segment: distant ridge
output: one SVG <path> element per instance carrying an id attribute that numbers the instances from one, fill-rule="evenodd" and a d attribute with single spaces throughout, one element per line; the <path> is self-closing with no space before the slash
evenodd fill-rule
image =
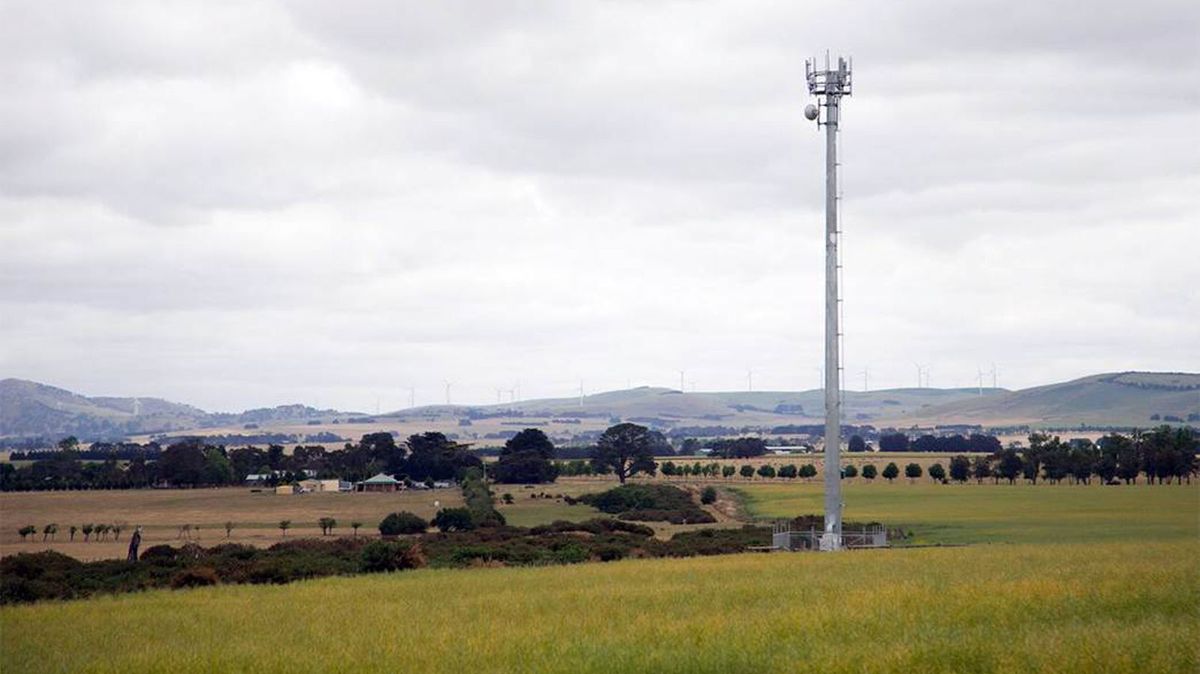
<path id="1" fill-rule="evenodd" d="M 950 389 L 908 388 L 864 392 L 847 391 L 843 394 L 845 423 L 902 428 L 960 424 L 998 427 L 1020 425 L 1057 427 L 1096 426 L 1149 427 L 1165 421 L 1200 424 L 1200 373 L 1119 372 L 1094 375 L 1066 382 L 1019 390 L 963 388 Z M 61 437 L 72 433 L 82 439 L 109 438 L 213 428 L 305 422 L 345 420 L 366 415 L 296 404 L 250 410 L 239 413 L 210 413 L 192 406 L 154 398 L 136 398 L 123 397 L 89 397 L 40 383 L 12 378 L 0 380 L 0 437 Z M 529 400 L 505 404 L 468 406 L 439 405 L 397 411 L 380 416 L 410 418 L 485 417 L 622 419 L 668 427 L 710 426 L 769 427 L 818 423 L 823 411 L 822 391 L 685 392 L 663 387 L 640 387 L 576 397 Z"/>
<path id="2" fill-rule="evenodd" d="M 299 404 L 251 410 L 236 414 L 210 413 L 193 406 L 161 399 L 101 396 L 89 397 L 49 385 L 14 378 L 0 379 L 0 437 L 23 436 L 41 436 L 58 437 L 69 435 L 91 438 L 116 438 L 139 434 L 181 431 L 229 424 L 268 423 L 273 421 L 314 419 L 351 415 L 337 410 L 320 410 Z"/>
<path id="3" fill-rule="evenodd" d="M 1200 373 L 1159 373 L 1130 371 L 1089 376 L 1071 381 L 953 402 L 926 409 L 908 416 L 906 420 L 916 423 L 979 423 L 989 425 L 1049 425 L 1053 426 L 1102 425 L 1148 427 L 1164 421 L 1189 421 L 1200 426 Z"/>

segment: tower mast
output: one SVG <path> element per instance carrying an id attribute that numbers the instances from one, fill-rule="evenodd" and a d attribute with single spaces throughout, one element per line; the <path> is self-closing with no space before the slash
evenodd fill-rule
<path id="1" fill-rule="evenodd" d="M 851 95 L 851 67 L 845 58 L 838 56 L 836 69 L 831 69 L 827 54 L 824 70 L 818 70 L 814 59 L 806 62 L 806 76 L 809 94 L 818 97 L 818 105 L 807 105 L 804 115 L 826 129 L 825 244 L 826 255 L 825 276 L 825 338 L 824 395 L 825 401 L 824 530 L 820 545 L 821 550 L 839 550 L 842 546 L 842 509 L 840 455 L 840 425 L 841 421 L 839 304 L 840 300 L 838 278 L 839 267 L 838 244 L 839 240 L 837 174 L 837 137 L 839 126 L 841 97 Z M 824 121 L 821 121 L 820 108 L 824 108 Z"/>

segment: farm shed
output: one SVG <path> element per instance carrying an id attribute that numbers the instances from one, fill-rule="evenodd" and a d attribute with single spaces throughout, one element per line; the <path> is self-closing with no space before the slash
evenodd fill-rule
<path id="1" fill-rule="evenodd" d="M 339 491 L 339 480 L 335 479 L 316 479 L 311 478 L 299 482 L 300 487 L 303 492 L 335 492 Z"/>
<path id="2" fill-rule="evenodd" d="M 380 473 L 370 478 L 357 483 L 357 490 L 363 492 L 391 492 L 398 491 L 404 488 L 404 484 L 393 477 L 382 473 Z"/>

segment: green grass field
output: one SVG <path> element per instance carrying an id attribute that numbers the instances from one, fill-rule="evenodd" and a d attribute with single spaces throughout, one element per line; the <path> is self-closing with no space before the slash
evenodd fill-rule
<path id="1" fill-rule="evenodd" d="M 911 485 L 907 480 L 866 484 L 859 480 L 843 486 L 846 521 L 877 521 L 915 531 L 914 543 L 1029 543 L 1200 540 L 1200 488 L 1194 485 L 1124 485 L 1120 486 L 1046 485 L 942 485 L 923 480 Z M 807 484 L 761 484 L 740 487 L 750 514 L 758 518 L 784 518 L 823 511 L 822 486 L 815 482 Z"/>

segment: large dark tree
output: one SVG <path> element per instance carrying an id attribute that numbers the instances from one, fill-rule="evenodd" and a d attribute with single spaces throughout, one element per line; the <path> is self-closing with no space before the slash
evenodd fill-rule
<path id="1" fill-rule="evenodd" d="M 391 474 L 402 473 L 405 469 L 405 448 L 395 442 L 395 438 L 388 432 L 376 432 L 363 435 L 359 444 L 361 449 L 379 469 Z"/>
<path id="2" fill-rule="evenodd" d="M 750 458 L 760 456 L 766 453 L 767 449 L 766 441 L 757 437 L 743 437 L 734 439 L 716 441 L 711 445 L 717 454 L 725 458 Z"/>
<path id="3" fill-rule="evenodd" d="M 422 481 L 430 479 L 435 480 L 446 480 L 458 478 L 468 468 L 482 466 L 482 461 L 468 451 L 466 447 L 450 440 L 444 434 L 437 432 L 428 432 L 423 434 L 410 436 L 406 442 L 410 454 L 404 466 L 408 477 L 413 480 Z"/>
<path id="4" fill-rule="evenodd" d="M 880 451 L 887 452 L 900 452 L 907 451 L 909 443 L 908 438 L 905 434 L 901 433 L 882 434 L 879 439 L 879 445 Z"/>
<path id="5" fill-rule="evenodd" d="M 207 462 L 203 443 L 198 439 L 192 438 L 170 445 L 162 454 L 156 463 L 158 478 L 174 485 L 195 485 L 203 483 L 205 470 Z"/>
<path id="6" fill-rule="evenodd" d="M 592 453 L 591 460 L 599 471 L 611 471 L 616 474 L 620 482 L 624 483 L 628 477 L 640 472 L 654 474 L 656 467 L 653 457 L 652 442 L 646 427 L 631 423 L 621 423 L 607 429 L 602 435 Z"/>
<path id="7" fill-rule="evenodd" d="M 549 483 L 556 479 L 558 471 L 553 462 L 556 447 L 540 429 L 529 428 L 522 431 L 506 442 L 497 462 L 489 471 L 493 480 L 500 483 Z"/>

